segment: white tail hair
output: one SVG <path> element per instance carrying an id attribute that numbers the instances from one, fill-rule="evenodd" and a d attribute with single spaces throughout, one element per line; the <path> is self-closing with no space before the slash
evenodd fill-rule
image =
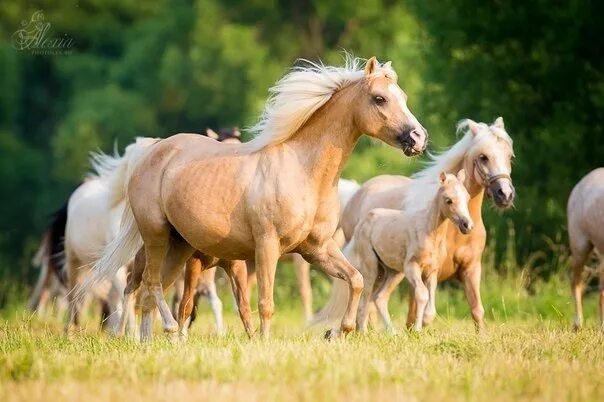
<path id="1" fill-rule="evenodd" d="M 333 280 L 330 297 L 324 307 L 313 316 L 309 323 L 309 326 L 326 325 L 331 325 L 340 321 L 345 314 L 349 296 L 349 286 L 344 280 L 337 278 Z M 350 263 L 358 268 L 358 264 L 354 261 L 353 254 L 355 239 L 353 237 L 343 250 L 343 253 Z"/>
<path id="2" fill-rule="evenodd" d="M 122 159 L 124 163 L 120 163 L 111 175 L 110 186 L 111 195 L 114 205 L 123 202 L 124 206 L 119 233 L 113 240 L 106 245 L 100 257 L 92 268 L 91 273 L 83 282 L 74 289 L 76 299 L 82 299 L 91 289 L 102 281 L 111 278 L 116 275 L 121 267 L 133 259 L 143 244 L 127 195 L 128 182 L 136 166 L 145 155 L 151 145 L 159 141 L 159 138 L 147 138 L 139 137 L 134 144 L 128 146 Z"/>

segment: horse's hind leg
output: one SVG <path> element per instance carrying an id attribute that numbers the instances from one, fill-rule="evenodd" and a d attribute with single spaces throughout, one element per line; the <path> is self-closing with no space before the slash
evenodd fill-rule
<path id="1" fill-rule="evenodd" d="M 144 250 L 142 247 L 137 253 L 134 260 L 128 264 L 128 270 L 127 283 L 123 295 L 122 308 L 123 312 L 119 326 L 118 335 L 122 336 L 126 333 L 129 335 L 133 335 L 135 331 L 135 298 L 134 293 L 140 286 L 145 265 L 145 257 Z"/>
<path id="2" fill-rule="evenodd" d="M 392 323 L 391 317 L 388 308 L 389 299 L 392 293 L 404 278 L 404 273 L 397 271 L 386 269 L 385 277 L 380 287 L 376 293 L 374 299 L 375 305 L 380 316 L 387 331 L 391 333 L 397 333 Z"/>
<path id="3" fill-rule="evenodd" d="M 299 290 L 303 304 L 305 319 L 308 323 L 312 318 L 312 291 L 310 277 L 310 264 L 303 259 L 301 255 L 295 253 L 292 257 L 295 268 Z"/>
<path id="4" fill-rule="evenodd" d="M 80 301 L 75 296 L 74 288 L 76 287 L 79 282 L 79 276 L 81 269 L 81 262 L 67 247 L 65 251 L 66 265 L 68 280 L 69 291 L 68 294 L 68 311 L 65 332 L 69 335 L 72 330 L 79 325 Z"/>
<path id="5" fill-rule="evenodd" d="M 202 268 L 202 263 L 200 259 L 192 256 L 186 263 L 184 279 L 183 291 L 179 306 L 178 319 L 178 324 L 181 337 L 186 339 L 188 328 L 188 320 L 193 311 L 194 305 L 193 297 L 196 291 Z"/>
<path id="6" fill-rule="evenodd" d="M 585 263 L 593 247 L 587 239 L 583 239 L 578 236 L 574 236 L 570 233 L 571 247 L 571 291 L 574 299 L 575 309 L 574 327 L 576 331 L 581 328 L 583 323 L 583 316 L 582 299 L 584 283 L 583 282 L 583 273 Z"/>
<path id="7" fill-rule="evenodd" d="M 250 302 L 248 296 L 248 283 L 247 285 L 248 275 L 247 266 L 245 261 L 235 260 L 233 261 L 225 261 L 225 263 L 221 263 L 221 265 L 226 271 L 231 283 L 232 290 L 235 296 L 240 318 L 244 326 L 247 335 L 251 338 L 254 332 L 254 328 L 252 323 Z"/>
<path id="8" fill-rule="evenodd" d="M 213 267 L 201 272 L 197 295 L 199 295 L 200 291 L 206 295 L 210 304 L 215 320 L 216 332 L 220 335 L 224 335 L 224 326 L 222 312 L 222 303 L 218 295 L 215 282 L 215 277 L 217 268 Z M 195 319 L 192 316 L 191 322 Z M 197 302 L 195 302 L 196 306 Z"/>

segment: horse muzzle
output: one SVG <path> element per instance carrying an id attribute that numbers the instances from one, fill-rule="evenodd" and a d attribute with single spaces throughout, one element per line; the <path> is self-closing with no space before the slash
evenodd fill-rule
<path id="1" fill-rule="evenodd" d="M 489 185 L 487 193 L 493 200 L 496 206 L 500 208 L 506 209 L 512 206 L 515 198 L 515 189 L 510 180 L 506 179 L 501 179 L 495 181 Z"/>
<path id="2" fill-rule="evenodd" d="M 422 127 L 414 127 L 409 125 L 405 125 L 402 130 L 401 134 L 398 135 L 398 140 L 405 155 L 408 156 L 413 156 L 421 154 L 426 149 L 428 141 L 428 134 L 426 130 Z"/>

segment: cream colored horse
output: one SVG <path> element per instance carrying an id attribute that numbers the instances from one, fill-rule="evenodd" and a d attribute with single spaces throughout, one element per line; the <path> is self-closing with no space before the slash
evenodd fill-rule
<path id="1" fill-rule="evenodd" d="M 414 328 L 418 331 L 422 329 L 424 318 L 430 322 L 436 314 L 435 303 L 436 277 L 447 253 L 447 232 L 451 221 L 462 234 L 469 234 L 474 225 L 468 209 L 469 195 L 463 184 L 465 180 L 465 173 L 462 169 L 457 176 L 442 172 L 437 182 L 424 190 L 432 195 L 425 204 L 415 205 L 402 211 L 380 208 L 371 210 L 357 226 L 353 237 L 345 251 L 345 255 L 356 265 L 364 277 L 365 290 L 361 298 L 357 319 L 357 329 L 366 332 L 371 302 L 379 292 L 379 282 L 376 281 L 380 273 L 404 275 L 414 290 L 414 297 L 417 307 L 417 313 Z M 380 306 L 379 312 L 388 330 L 393 331 L 391 320 L 386 306 Z M 341 286 L 338 282 L 333 286 Z"/>
<path id="2" fill-rule="evenodd" d="M 584 285 L 582 276 L 585 264 L 591 253 L 595 249 L 601 257 L 604 251 L 604 168 L 598 168 L 587 175 L 575 186 L 570 195 L 567 207 L 568 228 L 571 256 L 571 289 L 575 306 L 575 316 L 574 323 L 575 329 L 581 328 L 583 321 L 582 297 Z M 600 260 L 599 269 L 599 301 L 600 329 L 604 332 L 604 261 Z"/>
<path id="3" fill-rule="evenodd" d="M 407 108 L 406 96 L 397 84 L 397 75 L 387 62 L 381 67 L 375 58 L 371 58 L 362 70 L 355 61 L 342 68 L 314 65 L 296 68 L 279 81 L 271 90 L 272 95 L 255 130 L 259 135 L 252 141 L 242 144 L 224 144 L 195 135 L 179 134 L 160 141 L 142 158 L 126 181 L 129 205 L 126 211 L 120 236 L 106 248 L 103 256 L 95 266 L 96 275 L 83 289 L 116 272 L 122 264 L 132 258 L 143 245 L 146 263 L 143 276 L 143 322 L 147 321 L 154 308 L 158 305 L 165 332 L 174 333 L 179 329 L 161 292 L 177 278 L 185 261 L 195 252 L 228 260 L 255 260 L 259 292 L 259 308 L 262 337 L 268 337 L 274 309 L 273 294 L 275 271 L 279 257 L 285 253 L 296 252 L 332 276 L 344 279 L 348 284 L 351 296 L 339 330 L 331 331 L 331 335 L 345 334 L 354 329 L 358 301 L 363 288 L 362 275 L 345 259 L 333 238 L 338 219 L 337 182 L 345 163 L 362 133 L 378 138 L 410 155 L 421 153 L 426 145 L 427 133 Z M 141 328 L 141 338 L 148 339 L 150 327 Z M 250 317 L 242 317 L 246 328 L 251 329 Z"/>
<path id="4" fill-rule="evenodd" d="M 469 205 L 470 213 L 476 227 L 469 236 L 462 235 L 454 228 L 450 228 L 447 235 L 447 257 L 438 271 L 438 282 L 454 277 L 462 281 L 473 319 L 479 331 L 484 327 L 484 310 L 480 295 L 481 259 L 486 243 L 486 232 L 482 217 L 482 207 L 485 191 L 497 207 L 506 208 L 512 206 L 515 194 L 511 177 L 511 160 L 513 156 L 513 143 L 505 128 L 503 120 L 500 116 L 492 125 L 466 120 L 461 121 L 457 130 L 463 133 L 463 137 L 447 151 L 437 156 L 433 156 L 429 166 L 410 178 L 399 176 L 378 176 L 364 183 L 345 208 L 342 220 L 342 228 L 346 237 L 350 239 L 358 222 L 373 208 L 405 209 L 407 205 L 420 205 L 425 202 L 425 184 L 435 181 L 440 172 L 455 173 L 463 168 L 467 172 L 464 184 L 471 197 Z M 335 287 L 328 303 L 313 319 L 313 325 L 330 322 L 341 313 L 348 294 Z M 389 296 L 403 278 L 403 274 L 390 274 L 384 279 L 385 283 L 376 297 L 376 304 L 379 309 L 387 308 Z M 416 320 L 414 297 L 410 299 L 410 305 L 407 324 L 412 325 Z"/>

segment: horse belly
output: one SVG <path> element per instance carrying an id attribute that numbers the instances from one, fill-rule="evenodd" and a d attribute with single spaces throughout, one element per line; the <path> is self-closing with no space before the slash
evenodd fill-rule
<path id="1" fill-rule="evenodd" d="M 170 184 L 164 186 L 164 211 L 171 225 L 190 245 L 206 254 L 225 259 L 246 259 L 254 256 L 253 237 L 246 216 L 245 175 L 237 175 L 237 163 L 229 165 L 215 160 L 201 161 L 186 169 L 166 176 L 165 181 Z"/>

